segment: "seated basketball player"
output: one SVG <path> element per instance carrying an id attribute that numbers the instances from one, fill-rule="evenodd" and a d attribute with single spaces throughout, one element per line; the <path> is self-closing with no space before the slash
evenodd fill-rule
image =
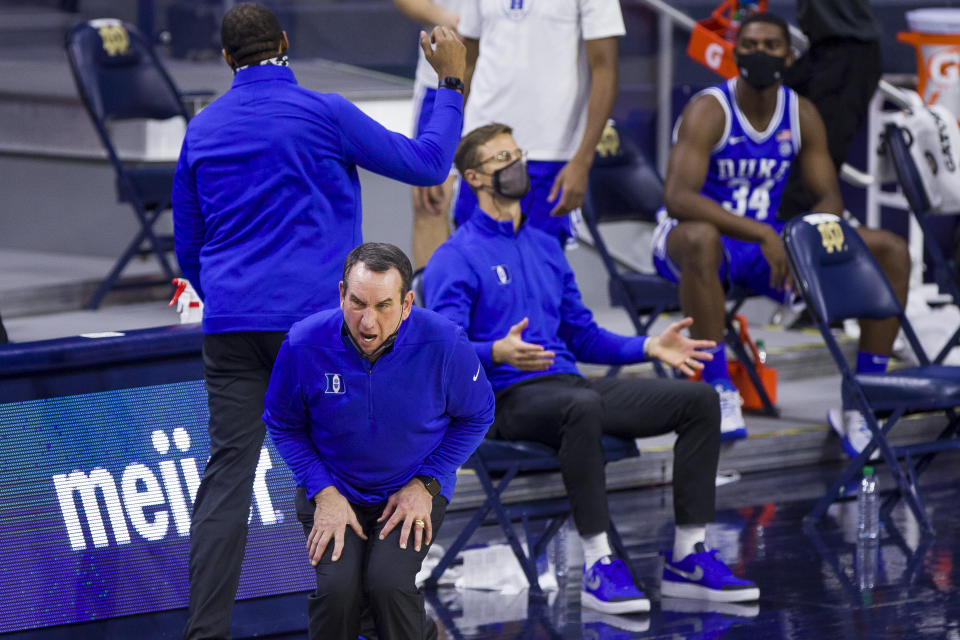
<path id="1" fill-rule="evenodd" d="M 715 387 L 720 397 L 724 438 L 746 437 L 746 430 L 740 407 L 742 400 L 729 377 L 723 344 L 725 290 L 733 284 L 782 302 L 790 298 L 792 283 L 780 235 L 783 224 L 776 216 L 782 191 L 791 169 L 800 171 L 808 191 L 815 196 L 814 212 L 844 213 L 834 166 L 828 152 L 824 125 L 812 103 L 780 84 L 783 70 L 793 62 L 787 25 L 776 15 L 761 12 L 743 20 L 734 49 L 740 76 L 697 94 L 685 108 L 677 127 L 665 181 L 665 211 L 654 235 L 654 261 L 660 275 L 679 283 L 679 296 L 684 313 L 693 318 L 692 337 L 717 341 L 713 359 L 705 362 L 702 378 Z M 888 231 L 859 228 L 860 233 L 902 301 L 906 301 L 910 260 L 904 240 Z M 862 321 L 856 369 L 858 373 L 880 372 L 886 369 L 898 327 L 895 319 Z M 846 453 L 856 455 L 871 438 L 859 411 L 831 411 L 830 421 L 843 440 Z M 844 399 L 844 410 L 853 406 Z"/>
<path id="2" fill-rule="evenodd" d="M 530 186 L 530 174 L 508 126 L 493 123 L 474 130 L 462 139 L 454 159 L 463 181 L 475 192 L 479 209 L 433 254 L 423 274 L 426 305 L 462 326 L 476 350 L 496 394 L 495 420 L 488 437 L 541 442 L 556 449 L 585 560 L 581 594 L 582 606 L 612 614 L 648 611 L 651 602 L 636 585 L 625 562 L 613 556 L 607 534 L 609 519 L 601 439 L 604 434 L 635 438 L 675 432 L 673 494 L 676 526 L 673 552 L 666 552 L 661 594 L 727 602 L 758 599 L 759 591 L 755 584 L 738 578 L 705 545 L 705 525 L 714 519 L 715 479 L 719 449 L 719 405 L 716 393 L 706 384 L 655 378 L 582 378 L 575 361 L 623 365 L 655 358 L 688 374 L 702 368 L 703 350 L 715 343 L 688 339 L 681 332 L 690 320 L 675 323 L 659 336 L 622 336 L 599 328 L 583 303 L 571 269 L 555 237 L 530 225 L 520 206 Z"/>

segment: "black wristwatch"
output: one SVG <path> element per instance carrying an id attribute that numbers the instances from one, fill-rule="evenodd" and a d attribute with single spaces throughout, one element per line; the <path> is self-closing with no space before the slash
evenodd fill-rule
<path id="1" fill-rule="evenodd" d="M 451 76 L 446 76 L 440 80 L 438 88 L 446 88 L 458 91 L 463 94 L 465 90 L 465 86 L 462 80 L 459 78 Z"/>
<path id="2" fill-rule="evenodd" d="M 433 477 L 425 475 L 417 475 L 414 477 L 422 482 L 429 493 L 431 497 L 435 497 L 441 492 L 441 486 L 437 479 Z"/>

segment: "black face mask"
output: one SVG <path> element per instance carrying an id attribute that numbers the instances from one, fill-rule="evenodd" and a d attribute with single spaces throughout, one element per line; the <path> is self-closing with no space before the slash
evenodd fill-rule
<path id="1" fill-rule="evenodd" d="M 524 197 L 530 191 L 530 180 L 526 165 L 520 158 L 504 167 L 495 171 L 491 174 L 493 191 L 504 198 L 518 200 Z"/>
<path id="2" fill-rule="evenodd" d="M 748 84 L 757 89 L 761 90 L 771 86 L 782 79 L 784 70 L 786 66 L 786 58 L 781 56 L 772 56 L 760 51 L 747 54 L 738 54 L 737 59 L 739 74 Z"/>

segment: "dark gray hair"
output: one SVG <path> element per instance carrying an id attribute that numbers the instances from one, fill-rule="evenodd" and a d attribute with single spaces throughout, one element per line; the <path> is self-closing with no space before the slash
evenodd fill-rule
<path id="1" fill-rule="evenodd" d="M 405 296 L 410 289 L 413 275 L 412 265 L 408 257 L 397 247 L 389 243 L 369 242 L 357 246 L 350 252 L 345 260 L 343 268 L 342 280 L 346 289 L 348 284 L 348 275 L 355 265 L 362 262 L 370 270 L 377 273 L 384 273 L 393 268 L 397 269 L 401 277 L 401 297 Z"/>

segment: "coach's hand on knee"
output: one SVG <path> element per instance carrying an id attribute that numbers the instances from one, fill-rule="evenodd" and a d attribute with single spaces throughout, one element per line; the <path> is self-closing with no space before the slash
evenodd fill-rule
<path id="1" fill-rule="evenodd" d="M 382 540 L 395 528 L 397 524 L 402 523 L 400 532 L 399 545 L 401 549 L 406 549 L 412 528 L 414 536 L 414 550 L 420 552 L 423 543 L 430 544 L 433 535 L 431 518 L 433 498 L 419 479 L 414 478 L 397 492 L 390 496 L 378 522 L 386 521 L 378 537 Z"/>
<path id="2" fill-rule="evenodd" d="M 340 558 L 343 549 L 345 532 L 348 525 L 363 541 L 367 539 L 350 504 L 335 487 L 331 485 L 322 490 L 314 496 L 315 509 L 313 522 L 313 526 L 307 540 L 307 548 L 311 564 L 316 567 L 332 538 L 334 543 L 331 560 L 335 562 Z"/>

